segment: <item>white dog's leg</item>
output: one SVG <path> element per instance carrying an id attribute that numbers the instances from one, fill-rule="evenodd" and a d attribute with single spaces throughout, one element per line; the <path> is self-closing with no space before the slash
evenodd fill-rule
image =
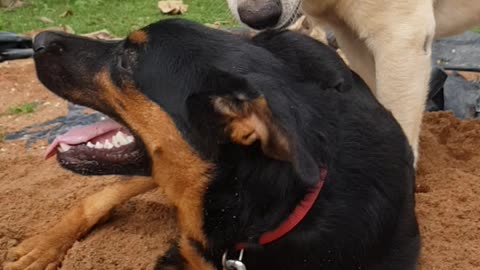
<path id="1" fill-rule="evenodd" d="M 412 14 L 398 19 L 399 24 L 384 25 L 382 30 L 365 41 L 373 53 L 375 61 L 376 79 L 376 94 L 378 99 L 386 108 L 390 109 L 402 127 L 413 149 L 416 161 L 418 157 L 418 146 L 421 123 L 427 95 L 431 69 L 431 47 L 435 29 L 435 22 L 433 14 L 433 7 L 425 3 L 416 10 L 422 14 Z"/>
<path id="2" fill-rule="evenodd" d="M 364 81 L 365 81 L 374 94 L 376 88 L 375 81 L 375 66 L 372 54 L 370 52 L 366 46 L 355 34 L 352 30 L 345 25 L 340 23 L 336 23 L 331 25 L 332 28 L 339 46 L 345 55 L 348 60 L 350 68 L 360 75 Z"/>

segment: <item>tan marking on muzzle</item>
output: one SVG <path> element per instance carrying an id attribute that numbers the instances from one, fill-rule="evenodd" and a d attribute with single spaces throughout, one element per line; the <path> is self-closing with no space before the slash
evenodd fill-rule
<path id="1" fill-rule="evenodd" d="M 125 83 L 121 89 L 112 82 L 108 73 L 103 71 L 95 78 L 102 97 L 122 119 L 143 141 L 152 161 L 152 175 L 154 180 L 165 192 L 167 196 L 178 209 L 177 216 L 181 234 L 206 246 L 206 238 L 202 230 L 203 226 L 203 198 L 210 180 L 209 175 L 213 165 L 202 159 L 199 156 L 185 140 L 168 114 L 158 105 L 147 98 L 130 83 Z"/>

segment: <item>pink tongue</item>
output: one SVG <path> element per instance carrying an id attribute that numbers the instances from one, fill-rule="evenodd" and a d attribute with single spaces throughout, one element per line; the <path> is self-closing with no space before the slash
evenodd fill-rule
<path id="1" fill-rule="evenodd" d="M 47 159 L 53 156 L 57 153 L 57 147 L 60 143 L 64 143 L 70 145 L 74 145 L 83 143 L 87 143 L 89 141 L 94 138 L 112 131 L 121 129 L 124 127 L 119 124 L 111 119 L 107 119 L 93 124 L 91 125 L 74 127 L 66 133 L 57 137 L 47 148 L 44 155 L 45 159 Z"/>

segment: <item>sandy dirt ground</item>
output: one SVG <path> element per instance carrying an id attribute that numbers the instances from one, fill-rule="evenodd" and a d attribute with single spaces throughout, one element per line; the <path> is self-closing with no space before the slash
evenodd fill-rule
<path id="1" fill-rule="evenodd" d="M 418 165 L 417 190 L 417 212 L 420 224 L 423 245 L 420 266 L 424 270 L 465 270 L 480 269 L 480 121 L 461 121 L 446 113 L 427 113 L 425 117 L 421 140 L 421 159 Z M 88 177 L 78 176 L 60 168 L 54 159 L 45 161 L 41 156 L 46 146 L 46 141 L 36 143 L 26 152 L 24 141 L 14 142 L 0 142 L 0 266 L 7 250 L 29 236 L 45 231 L 58 221 L 62 214 L 78 200 L 120 179 L 114 177 Z M 133 199 L 114 210 L 110 219 L 94 228 L 92 232 L 76 243 L 67 254 L 62 269 L 66 270 L 81 269 L 151 269 L 157 257 L 166 251 L 169 240 L 175 236 L 174 211 L 165 204 L 161 194 L 154 191 Z M 16 131 L 23 127 L 48 120 L 66 113 L 66 102 L 49 93 L 37 81 L 31 59 L 0 64 L 0 113 L 5 112 L 9 107 L 30 102 L 41 102 L 35 113 L 19 115 L 0 115 L 0 134 Z"/>

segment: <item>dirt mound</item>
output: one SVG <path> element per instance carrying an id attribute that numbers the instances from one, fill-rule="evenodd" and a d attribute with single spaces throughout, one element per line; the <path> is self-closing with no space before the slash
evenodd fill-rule
<path id="1" fill-rule="evenodd" d="M 423 238 L 421 265 L 423 270 L 480 269 L 480 154 L 480 121 L 461 121 L 446 113 L 427 113 L 421 139 L 421 159 L 418 165 L 417 192 L 417 211 Z M 0 142 L 0 265 L 8 248 L 13 246 L 23 239 L 51 227 L 76 201 L 116 181 L 122 181 L 115 177 L 81 177 L 61 169 L 54 160 L 43 161 L 42 154 L 47 142 L 37 142 L 26 152 L 24 142 Z M 98 226 L 89 234 L 74 245 L 65 258 L 62 269 L 71 270 L 100 269 L 151 269 L 157 256 L 165 252 L 169 240 L 175 236 L 174 211 L 166 206 L 160 193 L 152 192 L 135 198 L 115 210 L 107 222 Z M 67 103 L 43 89 L 36 79 L 31 59 L 0 64 L 0 113 L 7 111 L 10 106 L 30 102 L 40 103 L 35 112 L 30 114 L 0 115 L 0 134 L 14 131 L 31 124 L 41 122 L 65 114 Z"/>
<path id="2" fill-rule="evenodd" d="M 457 269 L 461 270 L 480 269 L 480 128 L 480 120 L 458 120 L 448 113 L 429 113 L 425 115 L 421 139 L 421 159 L 418 165 L 417 190 L 417 212 L 423 239 L 422 258 L 421 263 L 423 270 Z"/>

